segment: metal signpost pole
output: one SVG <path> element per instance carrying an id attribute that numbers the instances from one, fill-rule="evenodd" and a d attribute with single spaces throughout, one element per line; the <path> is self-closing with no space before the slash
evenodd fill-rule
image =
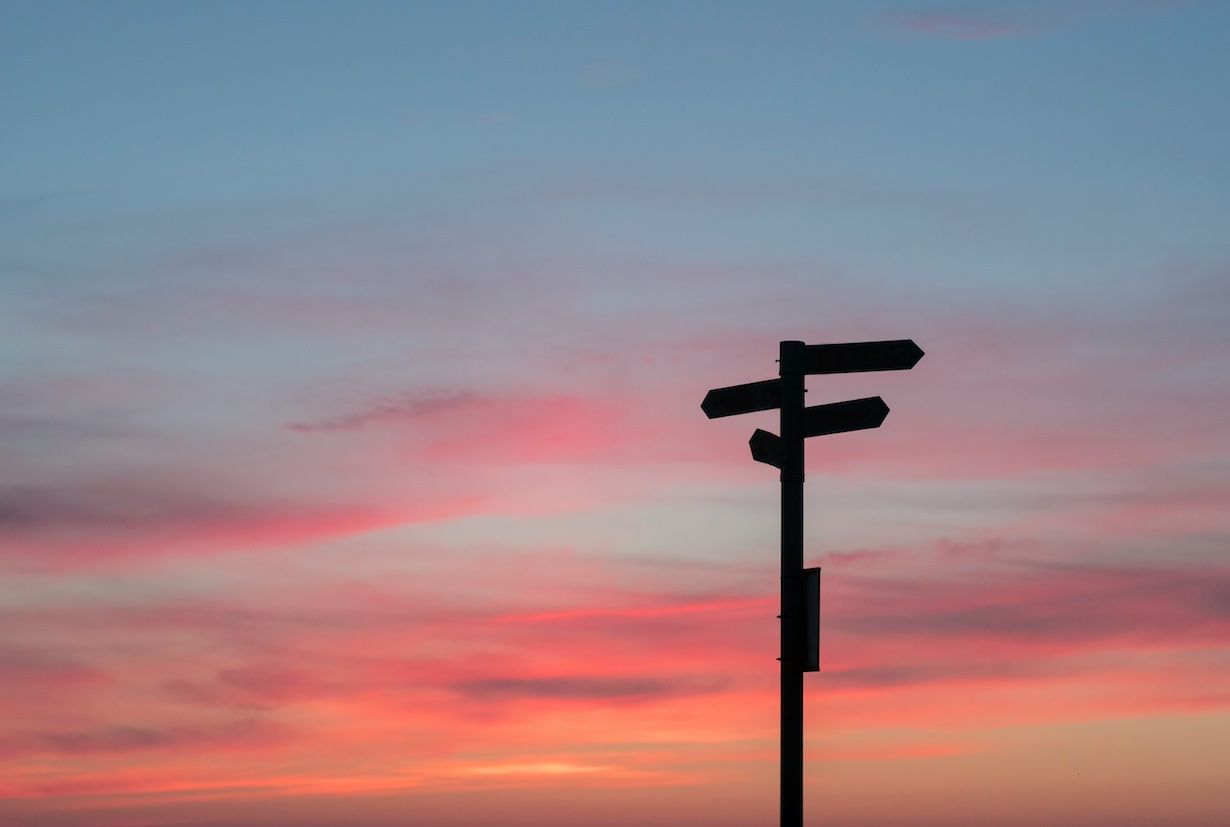
<path id="1" fill-rule="evenodd" d="M 804 385 L 803 360 L 805 344 L 800 341 L 781 341 L 779 353 L 779 372 L 781 379 L 780 433 L 782 450 L 781 461 L 781 579 L 780 722 L 780 827 L 802 827 L 803 821 L 803 605 L 803 532 L 804 438 L 803 429 Z"/>

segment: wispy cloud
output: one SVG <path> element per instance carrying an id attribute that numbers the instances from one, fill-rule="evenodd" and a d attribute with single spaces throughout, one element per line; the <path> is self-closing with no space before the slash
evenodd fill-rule
<path id="1" fill-rule="evenodd" d="M 286 427 L 291 430 L 305 433 L 359 430 L 366 427 L 393 424 L 404 421 L 457 412 L 472 407 L 488 407 L 491 400 L 475 392 L 440 389 L 421 389 L 396 396 L 380 398 L 366 408 L 334 417 L 311 421 L 289 423 Z"/>
<path id="2" fill-rule="evenodd" d="M 50 751 L 77 756 L 99 753 L 134 752 L 139 751 L 189 749 L 194 751 L 260 747 L 283 740 L 286 734 L 284 729 L 258 719 L 241 719 L 211 726 L 186 725 L 161 728 L 144 725 L 115 725 L 83 730 L 40 731 L 31 733 L 28 737 L 32 749 L 43 748 Z"/>
<path id="3" fill-rule="evenodd" d="M 913 11 L 904 11 L 885 15 L 884 20 L 892 28 L 909 34 L 953 40 L 981 41 L 1020 37 L 1035 33 L 1035 29 L 1020 22 L 977 11 L 949 9 L 928 9 Z"/>
<path id="4" fill-rule="evenodd" d="M 1096 19 L 1131 14 L 1171 11 L 1192 5 L 1193 0 L 1066 0 L 1066 2 L 1044 2 L 991 9 L 970 5 L 935 6 L 884 13 L 880 19 L 888 29 L 914 36 L 961 41 L 988 41 L 1039 35 L 1079 25 Z"/>
<path id="5" fill-rule="evenodd" d="M 917 635 L 935 643 L 947 639 L 969 642 L 978 641 L 1062 651 L 1086 649 L 1103 643 L 1145 646 L 1183 641 L 1191 645 L 1210 645 L 1230 627 L 1230 568 L 1215 566 L 1169 569 L 1156 566 L 1113 566 L 1081 564 L 1043 563 L 1003 567 L 997 576 L 947 582 L 912 582 L 883 579 L 853 581 L 855 592 L 838 595 L 844 624 L 859 634 L 901 641 Z M 1127 605 L 1138 607 L 1128 614 L 1115 609 Z"/>
<path id="6" fill-rule="evenodd" d="M 663 766 L 663 738 L 674 752 L 704 742 L 710 760 L 719 760 L 711 744 L 737 736 L 768 751 L 772 741 L 771 707 L 775 684 L 776 596 L 769 582 L 761 590 L 698 593 L 676 574 L 631 586 L 626 562 L 612 557 L 561 556 L 534 573 L 536 588 L 571 599 L 556 609 L 508 608 L 473 601 L 480 569 L 516 593 L 518 561 L 498 551 L 460 557 L 402 549 L 408 560 L 433 562 L 433 576 L 384 575 L 365 585 L 283 561 L 227 596 L 130 596 L 121 604 L 42 606 L 0 611 L 0 626 L 13 643 L 5 663 L 17 673 L 61 669 L 69 681 L 92 679 L 70 655 L 88 650 L 106 675 L 107 714 L 68 726 L 56 722 L 54 698 L 23 697 L 20 716 L 0 730 L 5 751 L 59 756 L 73 762 L 55 776 L 10 783 L 13 794 L 30 796 L 79 777 L 73 766 L 110 754 L 166 756 L 168 776 L 183 788 L 219 781 L 219 773 L 184 757 L 202 752 L 232 755 L 234 788 L 215 795 L 243 795 L 241 783 L 278 789 L 284 782 L 260 768 L 260 755 L 291 743 L 306 761 L 363 741 L 366 756 L 396 755 L 405 745 L 390 733 L 414 733 L 415 752 L 436 762 L 480 751 L 483 759 L 458 763 L 450 781 L 417 772 L 397 782 L 376 768 L 351 780 L 355 788 L 405 783 L 434 788 L 470 776 L 463 767 L 565 762 L 617 768 L 602 783 Z M 1202 654 L 1230 634 L 1230 573 L 1215 565 L 1057 564 L 1029 545 L 983 538 L 890 550 L 891 567 L 872 550 L 826 562 L 824 671 L 818 676 L 822 714 L 836 716 L 826 731 L 847 740 L 858 729 L 966 726 L 974 712 L 952 707 L 953 693 L 980 692 L 993 699 L 976 713 L 1016 720 L 1056 721 L 1214 704 L 1230 690 Z M 951 749 L 909 740 L 842 744 L 840 749 L 873 761 L 909 754 L 951 754 Z M 620 720 L 616 761 L 594 745 L 593 725 Z M 1110 686 L 1120 687 L 1116 701 L 1098 707 L 1079 701 Z M 159 779 L 130 779 L 132 791 L 158 789 Z M 440 583 L 469 584 L 454 594 L 440 592 Z M 305 790 L 326 783 L 322 778 L 297 781 Z M 1158 657 L 1170 659 L 1167 673 L 1155 672 Z M 31 661 L 32 640 L 41 641 L 37 662 Z M 556 752 L 542 759 L 544 742 Z"/>
<path id="7" fill-rule="evenodd" d="M 453 688 L 472 699 L 482 701 L 496 700 L 507 701 L 521 698 L 596 701 L 643 701 L 657 698 L 707 694 L 720 691 L 727 682 L 722 680 L 670 679 L 646 677 L 555 676 L 527 678 L 504 678 L 494 677 L 457 683 Z"/>
<path id="8" fill-rule="evenodd" d="M 222 487 L 150 478 L 100 479 L 56 487 L 8 485 L 0 488 L 0 557 L 45 569 L 112 563 L 119 560 L 283 545 L 355 532 L 395 521 L 398 517 L 370 506 L 306 501 L 280 501 L 258 491 L 243 493 Z"/>

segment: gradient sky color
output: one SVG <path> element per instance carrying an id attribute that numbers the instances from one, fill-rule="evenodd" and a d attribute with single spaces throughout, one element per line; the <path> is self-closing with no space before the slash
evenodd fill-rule
<path id="1" fill-rule="evenodd" d="M 807 564 L 824 566 L 824 671 L 806 678 L 809 826 L 1221 827 L 1230 812 L 1230 428 L 1230 3 L 1161 1 L 885 3 L 0 3 L 0 824 L 23 827 L 762 826 L 776 823 L 776 473 L 749 460 L 745 439 L 773 414 L 707 422 L 698 407 L 707 388 L 771 377 L 778 342 L 915 338 L 929 354 L 911 373 L 812 378 L 809 403 L 881 394 L 893 410 L 882 430 L 825 437 L 809 445 Z"/>

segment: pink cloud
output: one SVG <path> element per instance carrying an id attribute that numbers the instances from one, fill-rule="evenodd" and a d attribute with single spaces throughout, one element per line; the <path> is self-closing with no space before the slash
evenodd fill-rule
<path id="1" fill-rule="evenodd" d="M 168 557 L 303 544 L 397 523 L 429 520 L 470 511 L 475 503 L 465 498 L 406 506 L 398 511 L 373 506 L 279 500 L 257 492 L 248 494 L 189 483 L 156 483 L 152 480 L 99 480 L 67 487 L 11 486 L 0 490 L 0 557 L 29 568 L 51 570 L 97 565 L 113 565 L 119 561 L 153 557 Z"/>
<path id="2" fill-rule="evenodd" d="M 947 639 L 962 647 L 978 644 L 1002 646 L 1005 652 L 1045 651 L 1060 654 L 1119 645 L 1131 648 L 1182 645 L 1214 645 L 1230 628 L 1230 568 L 1212 565 L 1195 567 L 1119 566 L 1048 562 L 997 566 L 974 576 L 945 581 L 849 576 L 831 600 L 846 634 L 894 641 L 894 645 L 911 646 L 913 639 L 925 639 L 932 648 Z"/>
<path id="3" fill-rule="evenodd" d="M 207 725 L 192 724 L 163 727 L 140 724 L 129 724 L 102 726 L 81 730 L 41 730 L 28 733 L 25 737 L 28 754 L 56 753 L 77 756 L 100 754 L 157 751 L 229 751 L 235 749 L 252 749 L 283 742 L 288 734 L 283 728 L 258 719 L 240 719 Z"/>
<path id="4" fill-rule="evenodd" d="M 0 634 L 0 716 L 10 721 L 20 721 L 33 711 L 43 709 L 47 705 L 68 706 L 82 701 L 106 687 L 111 681 L 105 670 L 84 661 L 75 653 L 60 653 L 50 652 L 32 642 L 25 645 L 10 645 L 5 643 L 4 636 Z"/>
<path id="5" fill-rule="evenodd" d="M 476 393 L 432 388 L 377 399 L 367 408 L 320 420 L 288 423 L 286 427 L 291 430 L 306 433 L 359 430 L 364 428 L 382 425 L 390 425 L 442 415 L 447 416 L 474 406 L 490 410 L 492 406 L 491 401 Z"/>
<path id="6" fill-rule="evenodd" d="M 93 628 L 93 635 L 187 634 L 203 641 L 230 639 L 242 629 L 252 642 L 251 651 L 231 649 L 231 657 L 171 671 L 155 669 L 172 700 L 199 704 L 271 709 L 320 699 L 399 694 L 399 686 L 421 691 L 479 693 L 491 704 L 543 694 L 624 697 L 721 688 L 718 677 L 734 678 L 771 653 L 776 630 L 773 595 L 686 596 L 632 592 L 589 595 L 602 605 L 545 612 L 487 612 L 427 605 L 406 612 L 408 595 L 386 605 L 361 596 L 322 592 L 307 606 L 270 606 L 259 612 L 225 603 L 152 605 L 146 609 L 8 614 L 7 621 L 29 628 Z M 882 568 L 869 575 L 838 569 L 827 581 L 825 603 L 831 649 L 826 663 L 833 685 L 874 690 L 951 681 L 1012 682 L 1082 674 L 1084 666 L 1068 657 L 1117 649 L 1144 652 L 1215 645 L 1230 629 L 1230 572 L 1215 568 L 1146 568 L 988 562 L 962 579 L 895 578 Z M 696 685 L 669 676 L 682 666 L 699 668 Z M 446 658 L 428 654 L 447 639 L 462 648 Z M 405 641 L 405 655 L 391 658 L 384 647 L 394 640 Z M 469 650 L 477 644 L 488 651 L 476 658 Z"/>
<path id="7" fill-rule="evenodd" d="M 998 18 L 972 11 L 931 9 L 915 11 L 902 12 L 887 16 L 887 20 L 893 27 L 911 34 L 955 40 L 982 41 L 1024 36 L 1033 33 L 1031 29 L 1017 22 Z"/>
<path id="8" fill-rule="evenodd" d="M 557 393 L 538 394 L 488 393 L 426 389 L 378 398 L 366 407 L 321 420 L 291 423 L 287 428 L 303 433 L 322 434 L 373 429 L 401 435 L 406 443 L 405 452 L 437 465 L 478 462 L 511 465 L 542 463 L 574 463 L 617 459 L 624 448 L 637 438 L 623 423 L 627 401 Z"/>
<path id="9" fill-rule="evenodd" d="M 545 782 L 531 772 L 471 774 L 474 767 L 609 766 L 588 784 L 646 784 L 650 775 L 686 776 L 689 749 L 716 766 L 743 767 L 774 742 L 776 677 L 775 593 L 689 592 L 683 584 L 649 580 L 636 587 L 616 559 L 566 561 L 539 570 L 560 579 L 539 586 L 556 595 L 574 574 L 593 584 L 563 606 L 502 608 L 438 590 L 477 568 L 517 569 L 493 550 L 488 563 L 469 555 L 427 579 L 405 574 L 364 585 L 301 579 L 273 594 L 259 580 L 244 591 L 195 600 L 154 595 L 112 606 L 51 605 L 2 613 L 0 625 L 10 637 L 40 639 L 48 663 L 70 651 L 89 651 L 114 680 L 104 696 L 107 713 L 57 723 L 55 704 L 27 706 L 21 719 L 7 719 L 0 738 L 8 747 L 62 756 L 55 773 L 7 781 L 14 796 L 91 795 L 87 782 L 106 755 L 126 755 L 133 775 L 110 791 L 280 798 L 295 790 L 363 790 Z M 1025 547 L 1000 541 L 949 541 L 924 549 L 892 549 L 890 568 L 871 550 L 834 561 L 825 585 L 824 671 L 809 679 L 811 721 L 830 734 L 918 726 L 978 727 L 1224 707 L 1230 692 L 1211 653 L 1230 632 L 1230 571 L 1195 564 L 1154 567 L 1067 565 L 1019 560 Z M 885 761 L 962 752 L 953 740 L 919 741 L 838 744 L 834 755 Z M 289 748 L 316 771 L 297 779 L 267 769 L 260 756 Z M 941 578 L 934 565 L 941 557 L 952 565 Z M 247 721 L 258 721 L 250 739 L 240 734 Z M 409 754 L 426 769 L 403 767 Z"/>
<path id="10" fill-rule="evenodd" d="M 1061 3 L 1038 3 L 1011 18 L 981 10 L 971 4 L 961 7 L 935 7 L 884 14 L 883 18 L 891 28 L 916 36 L 968 41 L 983 41 L 1035 35 L 1074 26 L 1102 18 L 1127 14 L 1167 11 L 1191 5 L 1192 0 L 1069 0 Z"/>
<path id="11" fill-rule="evenodd" d="M 427 446 L 425 455 L 428 460 L 438 462 L 491 462 L 517 464 L 548 462 L 588 462 L 604 459 L 610 461 L 618 458 L 622 447 L 636 438 L 623 427 L 618 408 L 571 395 L 552 395 L 522 400 L 505 399 L 498 405 L 487 405 L 479 416 L 462 419 L 452 432 L 434 439 Z"/>

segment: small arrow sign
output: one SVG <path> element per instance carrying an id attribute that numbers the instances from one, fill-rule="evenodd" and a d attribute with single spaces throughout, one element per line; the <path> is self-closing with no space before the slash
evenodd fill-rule
<path id="1" fill-rule="evenodd" d="M 804 348 L 804 374 L 824 374 L 911 369 L 925 354 L 912 339 L 886 341 L 809 345 Z"/>
<path id="2" fill-rule="evenodd" d="M 808 407 L 803 410 L 803 436 L 808 437 L 880 427 L 890 409 L 879 396 Z"/>
<path id="3" fill-rule="evenodd" d="M 709 419 L 771 409 L 779 408 L 781 404 L 781 392 L 780 379 L 763 381 L 709 390 L 700 406 Z"/>
<path id="4" fill-rule="evenodd" d="M 765 463 L 781 469 L 782 455 L 781 439 L 777 436 L 761 429 L 756 429 L 749 441 L 752 457 L 756 461 Z"/>

